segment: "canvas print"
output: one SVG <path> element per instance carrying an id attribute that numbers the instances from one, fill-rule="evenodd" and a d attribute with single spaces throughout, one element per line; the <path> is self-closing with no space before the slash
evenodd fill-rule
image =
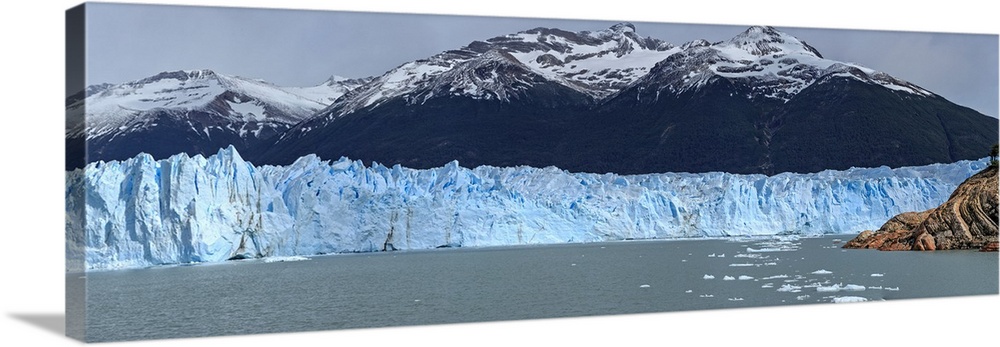
<path id="1" fill-rule="evenodd" d="M 789 305 L 849 303 L 998 293 L 997 36 L 991 35 L 742 26 L 88 3 L 67 11 L 66 185 L 67 335 L 94 342 Z"/>

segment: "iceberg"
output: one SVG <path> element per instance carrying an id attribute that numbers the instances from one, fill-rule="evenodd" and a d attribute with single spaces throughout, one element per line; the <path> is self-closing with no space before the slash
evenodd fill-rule
<path id="1" fill-rule="evenodd" d="M 868 301 L 868 299 L 863 297 L 853 296 L 844 296 L 842 297 L 836 297 L 832 299 L 833 304 L 834 303 L 851 303 L 864 302 Z"/>
<path id="2" fill-rule="evenodd" d="M 800 292 L 802 288 L 803 287 L 788 284 L 784 284 L 776 291 L 781 292 Z"/>
<path id="3" fill-rule="evenodd" d="M 841 290 L 846 291 L 862 291 L 866 290 L 866 287 L 862 285 L 850 284 L 848 284 L 841 287 Z"/>
<path id="4" fill-rule="evenodd" d="M 145 153 L 124 161 L 96 162 L 66 174 L 66 199 L 67 257 L 84 258 L 86 270 L 131 268 L 167 264 L 217 262 L 232 259 L 304 256 L 335 253 L 608 241 L 632 239 L 658 239 L 792 234 L 853 233 L 874 228 L 900 212 L 925 210 L 943 203 L 960 182 L 987 166 L 985 160 L 892 169 L 886 167 L 802 174 L 786 173 L 773 176 L 718 173 L 673 173 L 634 175 L 575 173 L 552 167 L 461 167 L 457 161 L 432 169 L 415 169 L 349 160 L 324 161 L 312 154 L 285 166 L 257 166 L 243 160 L 232 146 L 207 157 L 181 154 L 157 161 Z"/>
<path id="5" fill-rule="evenodd" d="M 835 284 L 831 286 L 820 286 L 816 287 L 817 292 L 827 292 L 850 291 L 862 291 L 866 290 L 866 287 L 861 285 L 851 284 L 844 285 L 842 284 Z"/>

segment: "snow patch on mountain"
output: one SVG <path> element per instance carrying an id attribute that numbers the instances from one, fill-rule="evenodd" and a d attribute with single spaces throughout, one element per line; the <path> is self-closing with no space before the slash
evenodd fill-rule
<path id="1" fill-rule="evenodd" d="M 192 70 L 186 71 L 164 72 L 154 76 L 105 88 L 69 106 L 67 113 L 85 113 L 86 122 L 78 122 L 66 132 L 68 137 L 86 136 L 91 137 L 111 135 L 131 129 L 154 126 L 152 118 L 154 114 L 172 114 L 179 118 L 190 111 L 201 111 L 237 123 L 268 121 L 290 125 L 302 120 L 325 107 L 325 105 L 285 91 L 278 87 L 263 81 L 219 74 L 209 70 Z"/>
<path id="2" fill-rule="evenodd" d="M 488 246 L 708 236 L 845 233 L 871 229 L 900 212 L 924 210 L 942 203 L 959 183 L 987 165 L 985 160 L 892 169 L 886 167 L 768 176 L 719 173 L 692 174 L 678 173 L 631 175 L 572 173 L 552 167 L 492 167 L 462 168 L 456 161 L 439 168 L 421 170 L 365 164 L 344 158 L 330 162 L 310 154 L 287 166 L 256 166 L 244 161 L 232 146 L 208 158 L 181 154 L 157 161 L 144 154 L 124 161 L 96 162 L 67 174 L 66 203 L 67 253 L 85 254 L 87 269 L 94 270 L 196 262 L 214 262 L 236 257 L 244 258 L 377 251 L 385 249 L 427 249 L 442 246 Z"/>
<path id="3" fill-rule="evenodd" d="M 409 104 L 425 103 L 429 98 L 448 95 L 463 95 L 478 99 L 507 99 L 525 86 L 545 82 L 557 83 L 597 99 L 610 95 L 647 73 L 657 62 L 678 51 L 672 45 L 656 39 L 638 37 L 632 24 L 622 23 L 605 30 L 594 32 L 570 32 L 557 29 L 539 28 L 471 43 L 459 49 L 443 52 L 428 58 L 405 63 L 376 78 L 371 82 L 349 93 L 332 105 L 333 111 L 326 115 L 330 120 L 366 107 L 373 107 L 395 98 L 405 98 Z M 487 67 L 495 68 L 497 63 L 517 67 L 511 75 L 490 78 L 490 74 L 468 73 Z M 504 77 L 512 85 L 500 83 Z M 441 90 L 446 84 L 454 87 Z"/>
<path id="4" fill-rule="evenodd" d="M 327 106 L 331 104 L 346 93 L 362 85 L 371 81 L 373 77 L 355 78 L 350 78 L 334 75 L 324 82 L 318 85 L 309 87 L 282 87 L 282 89 L 288 92 Z"/>
<path id="5" fill-rule="evenodd" d="M 562 49 L 539 49 L 532 45 L 532 50 L 515 50 L 510 53 L 521 62 L 540 74 L 556 81 L 562 80 L 571 85 L 583 87 L 585 92 L 597 98 L 602 98 L 618 90 L 644 75 L 658 62 L 680 50 L 667 43 L 649 38 L 641 38 L 636 35 L 634 25 L 623 23 L 598 32 L 582 32 L 569 35 L 559 32 L 537 29 L 507 36 L 505 40 L 557 47 Z"/>
<path id="6" fill-rule="evenodd" d="M 747 84 L 751 88 L 747 98 L 763 97 L 787 102 L 796 94 L 815 83 L 821 83 L 837 77 L 849 78 L 920 96 L 932 96 L 932 93 L 911 83 L 893 77 L 881 72 L 855 64 L 826 59 L 815 49 L 804 41 L 770 27 L 754 26 L 729 40 L 711 44 L 703 40 L 696 40 L 681 46 L 682 50 L 659 63 L 638 85 L 653 86 L 643 88 L 658 97 L 663 90 L 675 94 L 701 88 L 717 76 Z"/>

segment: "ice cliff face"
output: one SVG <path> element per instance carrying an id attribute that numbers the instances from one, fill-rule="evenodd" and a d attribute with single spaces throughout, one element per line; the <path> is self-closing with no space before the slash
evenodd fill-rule
<path id="1" fill-rule="evenodd" d="M 67 172 L 66 202 L 67 256 L 85 258 L 88 270 L 140 267 L 159 264 L 221 261 L 235 257 L 283 256 L 376 251 L 387 249 L 425 249 L 443 246 L 487 246 L 707 236 L 832 233 L 847 233 L 876 228 L 883 221 L 905 211 L 921 211 L 941 204 L 963 180 L 987 166 L 983 160 L 895 169 L 880 168 L 769 176 L 716 173 L 694 174 L 676 173 L 637 175 L 571 173 L 551 167 L 463 168 L 456 161 L 440 168 L 421 170 L 365 164 L 345 159 L 330 162 L 308 155 L 287 166 L 254 167 L 231 147 L 209 157 L 178 155 L 157 162 L 145 154 L 123 161 L 90 163 L 85 169 Z"/>

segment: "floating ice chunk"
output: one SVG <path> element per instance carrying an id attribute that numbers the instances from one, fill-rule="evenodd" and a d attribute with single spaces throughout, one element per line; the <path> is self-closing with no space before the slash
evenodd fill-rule
<path id="1" fill-rule="evenodd" d="M 882 277 L 885 275 L 881 273 L 874 273 L 869 276 L 874 277 Z"/>
<path id="2" fill-rule="evenodd" d="M 779 292 L 793 292 L 797 290 L 801 291 L 801 287 L 789 284 L 785 284 L 776 290 Z"/>
<path id="3" fill-rule="evenodd" d="M 640 288 L 648 288 L 651 286 L 647 284 L 643 284 L 638 287 Z"/>
<path id="4" fill-rule="evenodd" d="M 741 275 L 737 278 L 740 280 L 753 280 L 754 278 L 755 277 L 745 275 Z"/>
<path id="5" fill-rule="evenodd" d="M 707 274 L 706 273 L 703 277 L 703 279 L 708 280 L 715 279 L 715 276 Z"/>
<path id="6" fill-rule="evenodd" d="M 710 294 L 703 294 L 699 296 L 702 298 L 711 298 L 715 296 L 711 294 Z"/>
<path id="7" fill-rule="evenodd" d="M 769 263 L 765 263 L 762 265 L 767 266 L 775 266 L 778 264 L 775 262 L 767 262 Z"/>
<path id="8" fill-rule="evenodd" d="M 897 287 L 885 287 L 884 290 L 891 291 L 899 291 L 899 288 Z"/>
<path id="9" fill-rule="evenodd" d="M 818 292 L 827 292 L 848 291 L 863 291 L 867 288 L 861 285 L 851 284 L 844 285 L 842 284 L 835 284 L 831 286 L 820 286 L 816 288 Z"/>
<path id="10" fill-rule="evenodd" d="M 868 299 L 863 297 L 853 296 L 844 296 L 842 297 L 836 297 L 832 299 L 833 304 L 834 303 L 851 303 L 864 302 L 868 301 Z"/>
<path id="11" fill-rule="evenodd" d="M 709 257 L 716 257 L 718 256 L 714 253 L 713 253 L 709 255 L 707 256 Z"/>
<path id="12" fill-rule="evenodd" d="M 799 249 L 792 247 L 768 247 L 756 249 L 747 246 L 746 251 L 750 253 L 754 253 L 777 252 L 796 251 Z"/>
<path id="13" fill-rule="evenodd" d="M 283 262 L 287 262 L 302 261 L 309 260 L 309 258 L 302 256 L 275 256 L 273 257 L 267 257 L 262 260 L 266 263 Z"/>
<path id="14" fill-rule="evenodd" d="M 796 297 L 797 300 L 802 301 L 809 298 L 811 296 L 809 295 L 801 295 Z"/>
<path id="15" fill-rule="evenodd" d="M 422 300 L 418 299 L 415 299 L 414 302 L 419 302 Z"/>
<path id="16" fill-rule="evenodd" d="M 763 285 L 762 284 L 761 288 L 773 288 L 774 286 L 774 284 L 772 283 L 767 283 Z"/>
<path id="17" fill-rule="evenodd" d="M 789 276 L 785 274 L 781 274 L 783 275 L 779 275 L 771 276 L 763 278 L 764 280 L 777 279 L 782 279 L 789 278 Z"/>
<path id="18" fill-rule="evenodd" d="M 836 284 L 832 286 L 820 286 L 816 287 L 816 291 L 819 292 L 839 292 L 842 288 L 838 285 Z"/>
<path id="19" fill-rule="evenodd" d="M 723 280 L 727 281 L 736 280 L 736 278 L 734 277 L 730 276 L 726 275 L 728 276 L 724 276 Z"/>
<path id="20" fill-rule="evenodd" d="M 577 264 L 575 263 L 571 263 L 571 266 L 577 266 Z"/>
<path id="21" fill-rule="evenodd" d="M 739 297 L 736 297 L 732 298 L 728 298 L 729 301 L 743 301 L 744 299 Z"/>
<path id="22" fill-rule="evenodd" d="M 769 255 L 765 255 L 758 253 L 749 253 L 744 255 L 748 258 L 759 259 L 768 259 L 772 257 Z"/>
<path id="23" fill-rule="evenodd" d="M 882 290 L 884 288 L 881 286 L 869 286 L 868 289 L 878 290 Z"/>
<path id="24" fill-rule="evenodd" d="M 681 262 L 688 262 L 686 261 L 688 260 L 685 259 L 681 260 Z"/>
<path id="25" fill-rule="evenodd" d="M 824 269 L 820 269 L 822 270 L 818 270 L 811 273 L 813 274 L 832 274 L 832 272 Z"/>
<path id="26" fill-rule="evenodd" d="M 853 284 L 848 284 L 842 287 L 841 286 L 841 290 L 848 291 L 863 291 L 867 288 L 865 286 Z"/>
<path id="27" fill-rule="evenodd" d="M 725 256 L 725 254 L 719 254 L 718 257 L 720 258 L 724 258 Z"/>
<path id="28" fill-rule="evenodd" d="M 755 265 L 756 264 L 746 263 L 735 263 L 733 264 L 729 264 L 730 267 L 751 267 Z"/>
<path id="29" fill-rule="evenodd" d="M 694 291 L 692 290 L 686 290 L 685 293 L 691 293 Z"/>

